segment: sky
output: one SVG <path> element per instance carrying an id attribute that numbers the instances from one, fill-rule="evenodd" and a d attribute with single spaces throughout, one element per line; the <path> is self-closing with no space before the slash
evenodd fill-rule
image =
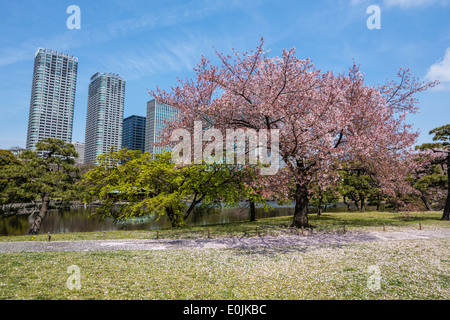
<path id="1" fill-rule="evenodd" d="M 94 1 L 36 0 L 2 1 L 0 8 L 0 149 L 8 149 L 14 146 L 25 147 L 35 52 L 40 47 L 52 49 L 73 55 L 79 58 L 72 141 L 84 142 L 89 79 L 96 72 L 118 73 L 126 82 L 124 116 L 146 115 L 146 104 L 151 98 L 146 90 L 158 87 L 168 90 L 178 84 L 178 80 L 193 76 L 193 69 L 203 55 L 214 63 L 217 59 L 216 52 L 231 53 L 233 49 L 239 52 L 251 51 L 259 45 L 261 36 L 272 57 L 281 55 L 283 49 L 295 48 L 297 57 L 310 58 L 319 70 L 338 72 L 346 71 L 354 62 L 359 65 L 369 85 L 382 84 L 395 77 L 400 67 L 409 68 L 415 76 L 424 81 L 440 80 L 440 85 L 418 95 L 421 112 L 408 118 L 420 135 L 417 143 L 430 142 L 432 137 L 427 133 L 432 129 L 450 123 L 450 0 L 321 0 L 315 1 L 293 0 L 158 0 L 100 0 Z M 69 29 L 67 22 L 74 12 L 67 10 L 72 4 L 80 8 L 80 29 Z M 373 5 L 379 6 L 379 16 L 374 16 L 374 11 L 366 10 Z M 369 22 L 379 21 L 379 29 L 368 28 Z"/>

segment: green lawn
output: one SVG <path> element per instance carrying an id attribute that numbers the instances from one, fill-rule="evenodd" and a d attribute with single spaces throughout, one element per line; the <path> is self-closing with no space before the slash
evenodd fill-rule
<path id="1" fill-rule="evenodd" d="M 323 246 L 241 249 L 202 249 L 138 251 L 61 252 L 0 254 L 0 299 L 204 299 L 268 299 L 272 300 L 287 299 L 450 299 L 450 258 L 448 250 L 450 239 L 369 242 L 335 246 Z M 69 289 L 67 283 L 70 275 L 67 271 L 70 265 L 76 265 L 80 271 L 80 289 Z M 379 287 L 373 287 L 375 273 L 371 272 L 374 267 L 379 269 Z"/>
<path id="2" fill-rule="evenodd" d="M 208 236 L 208 230 L 211 238 L 228 237 L 249 237 L 256 236 L 256 229 L 258 229 L 258 235 L 273 235 L 300 234 L 302 230 L 296 230 L 288 227 L 292 221 L 292 216 L 261 219 L 254 222 L 247 221 L 216 225 L 179 228 L 169 228 L 156 230 L 132 231 L 121 231 L 62 233 L 52 235 L 52 240 L 91 240 L 112 239 L 155 239 L 156 237 L 169 239 L 190 238 L 204 238 Z M 329 231 L 346 228 L 348 230 L 382 230 L 384 224 L 387 231 L 395 231 L 404 228 L 419 228 L 419 223 L 425 228 L 450 228 L 450 221 L 440 221 L 442 212 L 419 212 L 411 213 L 409 218 L 390 212 L 383 212 L 369 211 L 364 213 L 356 212 L 324 213 L 320 218 L 315 214 L 309 215 L 310 223 L 315 226 L 315 231 Z M 0 241 L 47 241 L 47 234 L 33 236 L 28 235 L 20 236 L 0 236 Z M 305 229 L 304 233 L 310 232 Z"/>
<path id="3" fill-rule="evenodd" d="M 431 299 L 450 300 L 450 257 L 449 252 L 450 238 L 436 239 L 386 241 L 298 247 L 239 249 L 199 249 L 136 251 L 56 252 L 29 253 L 25 252 L 0 254 L 0 299 L 228 299 L 386 299 Z M 367 212 L 363 213 L 326 213 L 321 217 L 310 215 L 311 223 L 316 226 L 315 232 L 340 229 L 345 225 L 347 230 L 372 230 L 381 231 L 384 223 L 387 231 L 397 231 L 407 228 L 418 228 L 420 222 L 423 229 L 450 228 L 449 221 L 440 221 L 441 212 L 414 213 L 407 221 L 393 212 Z M 256 236 L 256 227 L 260 235 L 273 235 L 288 234 L 301 231 L 288 228 L 292 217 L 279 217 L 259 220 L 255 222 L 239 222 L 221 225 L 175 229 L 162 229 L 158 231 L 159 238 L 191 238 L 206 237 L 209 229 L 211 237 L 238 236 Z M 157 233 L 153 231 L 114 231 L 105 233 L 105 239 L 146 238 L 155 238 Z M 103 233 L 99 232 L 55 234 L 51 240 L 72 240 L 103 239 Z M 69 278 L 68 267 L 76 264 L 80 271 L 80 289 L 68 289 L 67 282 Z M 22 240 L 45 241 L 47 235 L 0 237 L 1 242 Z M 379 287 L 372 287 L 375 271 L 379 271 Z"/>

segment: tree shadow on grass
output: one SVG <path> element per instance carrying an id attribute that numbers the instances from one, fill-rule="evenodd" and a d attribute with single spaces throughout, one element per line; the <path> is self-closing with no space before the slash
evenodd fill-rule
<path id="1" fill-rule="evenodd" d="M 306 246 L 298 247 L 300 246 L 272 246 L 270 247 L 259 247 L 243 248 L 233 249 L 233 254 L 240 256 L 250 256 L 259 255 L 271 257 L 275 257 L 281 255 L 295 253 L 304 253 L 312 249 Z"/>
<path id="2" fill-rule="evenodd" d="M 367 216 L 362 216 L 366 213 L 355 213 L 355 217 L 343 217 L 330 214 L 323 214 L 319 217 L 311 215 L 310 220 L 312 224 L 316 224 L 318 228 L 329 227 L 327 226 L 335 227 L 339 227 L 344 225 L 348 227 L 378 227 L 384 224 L 388 226 L 406 226 L 411 223 L 417 222 L 434 221 L 440 221 L 440 217 L 435 214 L 433 216 L 427 215 L 417 215 L 406 216 L 392 212 L 392 215 L 388 216 L 383 216 L 377 217 L 375 212 L 366 212 Z"/>
<path id="3" fill-rule="evenodd" d="M 244 256 L 248 257 L 255 256 L 261 256 L 274 258 L 279 257 L 284 255 L 300 253 L 305 253 L 325 248 L 340 250 L 350 245 L 350 243 L 331 243 L 325 244 L 306 245 L 298 246 L 294 245 L 290 246 L 280 246 L 260 247 L 238 248 L 233 249 L 233 254 L 237 256 Z"/>

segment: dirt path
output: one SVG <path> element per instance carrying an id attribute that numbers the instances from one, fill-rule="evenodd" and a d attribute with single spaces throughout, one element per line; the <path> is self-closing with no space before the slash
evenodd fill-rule
<path id="1" fill-rule="evenodd" d="M 324 233 L 301 236 L 278 236 L 230 238 L 204 239 L 161 239 L 157 240 L 147 239 L 103 240 L 65 241 L 49 241 L 51 242 L 37 241 L 5 242 L 0 243 L 0 253 L 13 252 L 73 251 L 125 250 L 162 250 L 196 248 L 194 249 L 223 248 L 277 247 L 290 246 L 303 246 L 333 244 L 342 244 L 354 242 L 377 241 L 389 241 L 413 239 L 450 238 L 450 229 L 418 230 L 407 229 L 407 230 L 396 232 L 360 232 L 334 233 Z"/>

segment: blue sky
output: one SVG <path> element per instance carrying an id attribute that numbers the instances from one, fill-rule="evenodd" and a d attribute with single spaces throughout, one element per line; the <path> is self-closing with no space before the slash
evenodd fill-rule
<path id="1" fill-rule="evenodd" d="M 0 9 L 0 148 L 6 149 L 15 146 L 25 147 L 34 57 L 37 47 L 45 47 L 75 55 L 79 60 L 73 134 L 73 141 L 84 141 L 89 78 L 96 72 L 111 72 L 120 74 L 126 81 L 125 115 L 146 115 L 147 90 L 159 87 L 166 89 L 177 84 L 177 78 L 189 77 L 202 54 L 214 61 L 216 50 L 227 53 L 233 48 L 240 52 L 253 50 L 259 43 L 260 36 L 265 38 L 265 49 L 270 49 L 272 55 L 280 55 L 283 48 L 296 48 L 297 57 L 312 59 L 318 69 L 339 72 L 349 67 L 354 61 L 361 66 L 369 84 L 382 83 L 394 77 L 400 67 L 409 67 L 416 76 L 424 80 L 441 80 L 441 85 L 420 95 L 421 113 L 408 119 L 421 131 L 419 143 L 429 141 L 428 131 L 435 127 L 450 123 L 450 0 L 348 0 L 344 1 L 256 0 L 194 0 L 174 1 L 108 0 L 88 1 L 64 0 L 42 1 L 21 0 L 17 1 L 1 1 Z M 381 30 L 369 30 L 365 23 L 370 15 L 365 12 L 370 5 L 378 5 L 381 10 Z M 81 30 L 68 30 L 66 23 L 70 15 L 65 12 L 70 5 L 79 5 L 81 12 Z"/>

